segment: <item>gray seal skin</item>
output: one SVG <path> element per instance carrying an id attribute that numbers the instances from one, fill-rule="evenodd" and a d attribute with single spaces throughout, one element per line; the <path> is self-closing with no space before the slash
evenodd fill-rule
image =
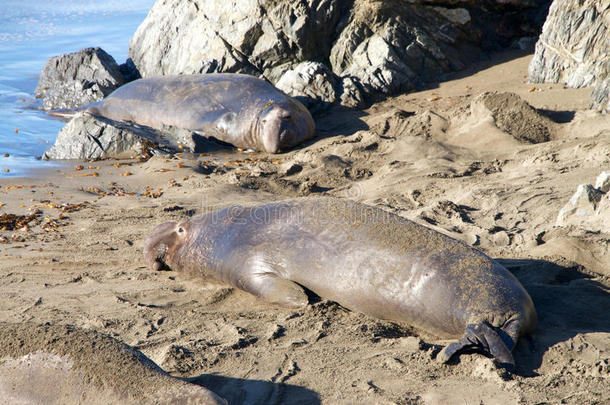
<path id="1" fill-rule="evenodd" d="M 251 207 L 231 207 L 193 217 L 181 223 L 169 222 L 158 225 L 146 241 L 143 253 L 148 266 L 156 270 L 166 266 L 173 270 L 193 273 L 211 281 L 237 287 L 256 296 L 286 307 L 303 307 L 309 302 L 302 285 L 325 299 L 333 300 L 350 309 L 379 318 L 411 324 L 442 338 L 459 339 L 444 348 L 436 358 L 445 363 L 455 354 L 470 348 L 489 354 L 506 369 L 515 366 L 511 352 L 519 336 L 533 332 L 538 321 L 531 298 L 515 277 L 502 266 L 484 254 L 455 239 L 383 210 L 346 200 L 329 198 L 305 198 Z"/>
<path id="2" fill-rule="evenodd" d="M 169 126 L 191 130 L 204 136 L 215 138 L 241 148 L 274 153 L 291 148 L 315 136 L 315 124 L 308 110 L 300 103 L 264 80 L 249 75 L 224 73 L 165 76 L 139 79 L 118 88 L 103 100 L 74 109 L 64 109 L 49 111 L 50 116 L 70 117 L 80 111 L 84 111 L 118 121 L 132 122 L 158 129 Z"/>

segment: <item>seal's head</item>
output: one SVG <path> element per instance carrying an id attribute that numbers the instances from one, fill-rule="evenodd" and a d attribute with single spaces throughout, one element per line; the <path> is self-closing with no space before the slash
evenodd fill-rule
<path id="1" fill-rule="evenodd" d="M 143 251 L 144 258 L 147 265 L 154 270 L 159 270 L 163 268 L 168 267 L 171 263 L 174 255 L 182 245 L 186 239 L 188 231 L 188 223 L 166 222 L 157 226 L 151 235 L 146 239 Z"/>
<path id="2" fill-rule="evenodd" d="M 264 150 L 270 153 L 276 153 L 283 149 L 287 149 L 313 137 L 315 132 L 315 125 L 312 117 L 308 110 L 300 103 L 296 100 L 292 100 L 288 103 L 281 103 L 269 102 L 262 110 L 258 118 L 256 131 L 258 134 Z"/>

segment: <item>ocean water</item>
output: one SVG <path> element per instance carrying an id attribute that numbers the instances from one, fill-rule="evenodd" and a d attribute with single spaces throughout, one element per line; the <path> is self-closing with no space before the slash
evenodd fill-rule
<path id="1" fill-rule="evenodd" d="M 84 48 L 99 46 L 115 58 L 119 65 L 127 59 L 129 40 L 154 4 L 154 0 L 19 0 L 0 0 L 0 178 L 8 176 L 27 176 L 28 169 L 56 167 L 57 163 L 41 161 L 40 157 L 54 142 L 58 132 L 64 123 L 48 116 L 39 110 L 40 102 L 33 97 L 38 78 L 47 58 L 65 53 L 74 52 Z"/>

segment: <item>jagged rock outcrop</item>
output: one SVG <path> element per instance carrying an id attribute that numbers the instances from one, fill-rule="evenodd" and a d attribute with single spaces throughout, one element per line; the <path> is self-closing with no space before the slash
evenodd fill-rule
<path id="1" fill-rule="evenodd" d="M 220 72 L 238 72 L 263 76 L 274 84 L 279 84 L 292 95 L 303 95 L 324 104 L 334 100 L 348 106 L 357 106 L 393 94 L 414 89 L 428 82 L 438 80 L 441 75 L 465 67 L 480 55 L 483 47 L 491 41 L 487 31 L 499 32 L 495 37 L 503 37 L 508 43 L 523 36 L 535 34 L 535 28 L 524 31 L 514 27 L 528 26 L 535 19 L 516 14 L 515 10 L 537 10 L 549 0 L 497 0 L 487 7 L 464 1 L 344 0 L 245 0 L 234 4 L 208 0 L 158 0 L 130 42 L 130 59 L 143 77 L 157 75 Z M 495 18 L 504 20 L 506 14 L 514 19 L 512 23 L 489 23 Z M 298 79 L 298 83 L 287 85 L 288 78 Z"/>
<path id="2" fill-rule="evenodd" d="M 92 102 L 101 100 L 115 89 L 126 82 L 120 68 L 112 57 L 100 48 L 87 48 L 74 53 L 60 55 L 49 59 L 42 70 L 35 93 L 36 97 L 43 99 L 43 109 L 71 108 Z"/>
<path id="3" fill-rule="evenodd" d="M 184 1 L 180 0 L 162 0 L 155 3 L 148 16 L 135 33 L 130 43 L 129 55 L 143 77 L 155 75 L 187 73 L 235 72 L 262 74 L 274 82 L 293 65 L 302 61 L 323 59 L 329 52 L 334 32 L 347 2 L 343 0 L 271 1 L 244 0 L 236 3 L 207 0 Z"/>
<path id="4" fill-rule="evenodd" d="M 582 184 L 578 186 L 577 190 L 566 205 L 562 208 L 557 217 L 556 224 L 560 226 L 569 225 L 576 225 L 592 231 L 603 231 L 607 232 L 610 227 L 610 171 L 604 171 L 597 178 L 594 186 L 590 184 Z"/>
<path id="5" fill-rule="evenodd" d="M 549 13 L 536 47 L 535 55 L 529 67 L 529 80 L 534 83 L 549 82 L 561 82 L 570 87 L 578 87 L 595 86 L 592 96 L 592 107 L 606 112 L 610 111 L 609 106 L 610 98 L 610 60 L 608 56 L 610 40 L 610 3 L 606 0 L 555 0 L 550 8 Z"/>
<path id="6" fill-rule="evenodd" d="M 161 131 L 150 128 L 112 120 L 84 113 L 79 113 L 66 124 L 59 133 L 54 145 L 44 153 L 42 158 L 46 160 L 76 159 L 83 160 L 94 160 L 110 158 L 147 158 L 153 155 L 184 151 L 195 152 L 204 152 L 209 141 L 202 137 L 187 130 L 172 128 L 165 128 Z"/>
<path id="7" fill-rule="evenodd" d="M 364 104 L 362 90 L 352 81 L 348 78 L 340 78 L 333 73 L 326 65 L 318 62 L 302 62 L 293 69 L 286 71 L 278 81 L 276 87 L 288 94 L 296 98 L 306 106 L 312 113 L 316 113 L 334 103 L 339 101 L 344 105 L 351 107 L 358 107 Z"/>

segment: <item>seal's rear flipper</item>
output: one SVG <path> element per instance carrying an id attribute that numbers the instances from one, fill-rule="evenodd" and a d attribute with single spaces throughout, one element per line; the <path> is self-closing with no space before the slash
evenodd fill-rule
<path id="1" fill-rule="evenodd" d="M 448 345 L 438 354 L 437 359 L 444 363 L 448 362 L 455 354 L 468 350 L 480 351 L 491 356 L 503 367 L 509 370 L 514 369 L 514 360 L 510 350 L 500 336 L 497 330 L 486 323 L 481 323 L 477 324 L 471 324 L 466 327 L 464 337 L 458 341 Z M 514 345 L 514 342 L 511 343 L 511 349 Z"/>

